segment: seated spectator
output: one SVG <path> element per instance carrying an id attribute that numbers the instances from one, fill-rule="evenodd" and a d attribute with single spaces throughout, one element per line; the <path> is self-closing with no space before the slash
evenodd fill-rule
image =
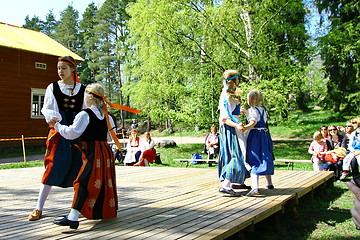
<path id="1" fill-rule="evenodd" d="M 152 139 L 149 132 L 145 132 L 144 137 L 145 135 L 145 139 L 142 142 L 142 147 L 141 145 L 142 152 L 139 162 L 136 164 L 134 165 L 141 166 L 149 166 L 149 163 L 153 163 L 156 157 L 155 143 Z"/>
<path id="2" fill-rule="evenodd" d="M 341 147 L 337 147 L 332 150 L 326 153 L 325 158 L 325 163 L 321 164 L 321 170 L 326 171 L 331 170 L 329 171 L 334 171 L 335 178 L 337 181 L 340 177 L 342 170 L 342 165 L 343 161 L 342 161 L 347 154 L 347 150 L 345 148 Z"/>
<path id="3" fill-rule="evenodd" d="M 317 131 L 316 131 L 313 136 L 313 141 L 312 141 L 308 150 L 308 151 L 312 156 L 311 160 L 313 164 L 313 167 L 314 171 L 320 171 L 320 165 L 324 163 L 325 161 L 325 154 L 327 151 L 327 146 L 323 138 L 323 134 L 321 132 Z"/>
<path id="4" fill-rule="evenodd" d="M 204 153 L 207 153 L 209 159 L 214 159 L 219 152 L 219 135 L 215 126 L 211 126 L 210 133 L 206 136 L 205 141 Z"/>
<path id="5" fill-rule="evenodd" d="M 338 133 L 338 128 L 334 125 L 330 125 L 328 129 L 329 131 L 329 136 L 330 137 L 326 138 L 326 142 L 328 150 L 329 151 L 334 149 L 338 147 L 341 147 L 347 149 L 347 137 L 344 135 Z"/>
<path id="6" fill-rule="evenodd" d="M 320 131 L 324 139 L 328 138 L 329 136 L 328 127 L 324 125 L 320 127 Z"/>
<path id="7" fill-rule="evenodd" d="M 131 129 L 131 134 L 128 141 L 127 146 L 127 151 L 125 156 L 124 163 L 127 166 L 132 166 L 136 163 L 137 163 L 139 159 L 141 154 L 141 150 L 142 140 L 138 137 L 138 133 L 137 130 L 133 129 L 132 131 Z"/>
<path id="8" fill-rule="evenodd" d="M 339 126 L 341 127 L 338 127 L 339 130 L 343 133 L 344 133 L 348 140 L 350 136 L 350 135 L 354 130 L 354 128 L 352 124 L 352 120 L 348 120 L 345 126 L 346 127 Z"/>
<path id="9" fill-rule="evenodd" d="M 351 161 L 351 168 L 352 174 L 354 177 L 359 175 L 359 165 L 357 160 L 355 159 L 357 158 L 353 158 Z M 358 117 L 351 120 L 350 121 L 353 129 L 350 133 L 349 135 L 353 132 L 359 127 L 360 127 L 360 117 Z M 348 141 L 349 143 L 349 140 L 350 136 L 348 137 Z M 348 148 L 349 148 L 349 144 L 348 143 Z M 349 149 L 347 150 L 349 151 Z"/>
<path id="10" fill-rule="evenodd" d="M 348 175 L 349 175 L 350 169 L 350 165 L 351 165 L 353 161 L 356 161 L 359 166 L 360 158 L 360 129 L 359 124 L 355 121 L 356 127 L 357 127 L 355 131 L 351 133 L 349 140 L 349 143 L 348 148 L 350 152 L 344 159 L 343 164 L 343 171 L 340 180 L 345 180 Z M 357 174 L 358 173 L 358 169 L 354 170 L 353 168 L 353 175 L 355 175 L 357 170 Z M 355 158 L 356 160 L 352 160 Z"/>

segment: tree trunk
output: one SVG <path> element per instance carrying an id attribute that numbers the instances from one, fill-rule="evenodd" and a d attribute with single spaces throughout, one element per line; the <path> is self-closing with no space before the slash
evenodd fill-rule
<path id="1" fill-rule="evenodd" d="M 149 115 L 147 117 L 147 131 L 150 132 L 151 128 L 151 119 Z"/>
<path id="2" fill-rule="evenodd" d="M 248 80 L 251 81 L 256 81 L 257 79 L 254 66 L 252 65 L 253 51 L 254 32 L 251 23 L 250 13 L 249 13 L 248 9 L 251 9 L 246 1 L 243 11 L 240 15 L 241 20 L 242 19 L 244 26 L 246 37 L 247 54 L 248 70 Z"/>
<path id="3" fill-rule="evenodd" d="M 167 119 L 166 122 L 166 130 L 167 128 L 169 133 L 174 133 L 174 131 L 172 125 L 171 119 Z"/>
<path id="4" fill-rule="evenodd" d="M 120 105 L 124 105 L 123 102 L 122 89 L 121 91 L 122 87 L 121 70 L 121 65 L 119 59 L 117 62 L 118 81 L 119 88 L 118 92 L 119 96 L 119 103 Z M 120 110 L 120 117 L 121 125 L 124 126 L 124 111 L 122 110 Z"/>
<path id="5" fill-rule="evenodd" d="M 340 111 L 340 103 L 339 102 L 335 102 L 333 108 L 333 110 L 335 113 Z"/>

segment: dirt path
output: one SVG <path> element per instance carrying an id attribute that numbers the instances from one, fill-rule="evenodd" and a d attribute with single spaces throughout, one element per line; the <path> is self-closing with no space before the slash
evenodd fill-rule
<path id="1" fill-rule="evenodd" d="M 200 143 L 204 143 L 205 141 L 205 136 L 186 136 L 182 137 L 155 137 L 153 138 L 155 142 L 158 142 L 162 140 L 171 140 L 175 141 L 176 144 L 185 144 Z M 0 158 L 0 164 L 9 163 L 22 162 L 24 161 L 23 157 L 16 157 L 14 158 Z M 35 155 L 27 156 L 26 155 L 27 161 L 31 161 L 42 160 L 43 158 L 43 154 L 39 155 Z M 298 140 L 307 140 L 311 141 L 308 139 L 279 139 L 277 138 L 272 140 L 287 140 L 291 141 Z M 124 144 L 125 145 L 127 139 L 120 139 L 120 142 Z"/>
<path id="2" fill-rule="evenodd" d="M 199 143 L 204 143 L 205 139 L 204 137 L 200 136 L 198 137 L 155 137 L 153 138 L 155 142 L 158 142 L 162 140 L 174 140 L 176 144 L 180 144 Z M 14 163 L 23 162 L 24 158 L 21 156 L 22 157 L 4 158 L 0 158 L 0 164 L 10 163 Z M 32 155 L 26 156 L 26 161 L 43 161 L 43 156 L 45 155 L 42 154 L 38 155 Z M 125 143 L 127 139 L 122 140 L 121 138 L 120 140 L 121 143 Z"/>

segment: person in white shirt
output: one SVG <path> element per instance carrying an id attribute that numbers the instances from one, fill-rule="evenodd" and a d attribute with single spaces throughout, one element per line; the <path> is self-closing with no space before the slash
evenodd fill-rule
<path id="1" fill-rule="evenodd" d="M 139 159 L 139 162 L 135 165 L 140 166 L 149 166 L 149 163 L 153 163 L 156 157 L 155 142 L 151 137 L 149 132 L 145 132 L 144 137 L 145 135 L 145 139 L 143 139 L 141 149 L 142 147 L 142 153 Z"/>
<path id="2" fill-rule="evenodd" d="M 239 72 L 235 70 L 227 70 L 223 73 L 224 85 L 219 101 L 219 105 L 220 115 L 219 119 L 220 129 L 220 150 L 218 164 L 218 174 L 219 180 L 223 183 L 219 189 L 219 192 L 235 196 L 240 196 L 240 193 L 233 190 L 231 186 L 235 184 L 239 184 L 242 185 L 246 176 L 246 169 L 244 160 L 246 156 L 244 152 L 245 148 L 245 138 L 243 132 L 241 132 L 243 125 L 239 118 L 240 112 L 240 89 L 236 86 L 239 82 Z"/>
<path id="3" fill-rule="evenodd" d="M 32 213 L 28 216 L 28 220 L 33 221 L 40 219 L 42 216 L 43 207 L 52 187 L 52 186 L 67 187 L 72 187 L 75 179 L 82 165 L 81 153 L 75 145 L 80 143 L 79 139 L 68 140 L 63 137 L 50 126 L 46 146 L 46 151 L 44 159 L 45 171 L 42 179 L 36 206 Z M 78 82 L 78 77 L 76 73 L 76 64 L 74 59 L 70 56 L 58 58 L 57 69 L 60 80 L 52 83 L 46 89 L 43 106 L 41 111 L 44 116 L 47 123 L 57 118 L 63 125 L 71 125 L 76 114 L 84 108 L 84 94 L 85 86 Z"/>

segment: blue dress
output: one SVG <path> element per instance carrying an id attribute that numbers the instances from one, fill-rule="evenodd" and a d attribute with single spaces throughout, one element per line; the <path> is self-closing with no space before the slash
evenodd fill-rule
<path id="1" fill-rule="evenodd" d="M 274 175 L 274 170 L 273 143 L 265 121 L 265 115 L 266 113 L 264 109 L 260 107 L 255 107 L 256 113 L 260 116 L 260 120 L 256 124 L 254 128 L 248 131 L 247 136 L 247 161 L 252 168 L 251 174 L 262 175 Z"/>
<path id="2" fill-rule="evenodd" d="M 241 138 L 239 138 L 239 132 L 235 128 L 222 123 L 222 118 L 229 118 L 235 122 L 240 122 L 235 116 L 239 115 L 240 107 L 236 103 L 230 102 L 228 97 L 224 93 L 220 98 L 219 106 L 220 110 L 220 132 L 219 141 L 220 149 L 219 153 L 218 174 L 219 180 L 223 181 L 228 178 L 231 183 L 243 183 L 245 176 L 246 171 L 244 163 L 244 157 L 240 145 Z"/>

